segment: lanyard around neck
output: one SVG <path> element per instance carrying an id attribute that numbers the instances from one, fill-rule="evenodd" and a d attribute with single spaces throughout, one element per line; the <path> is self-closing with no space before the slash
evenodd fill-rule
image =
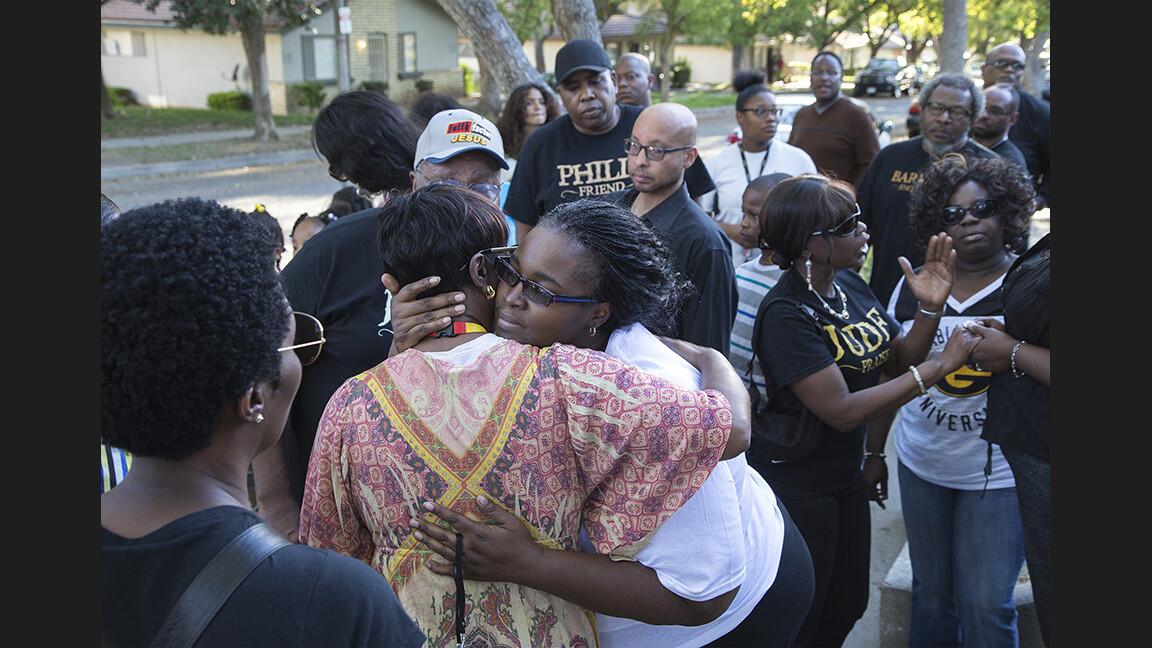
<path id="1" fill-rule="evenodd" d="M 750 184 L 753 179 L 750 175 L 742 143 L 741 141 L 738 145 L 745 175 L 748 183 Z M 770 140 L 765 149 L 764 154 L 757 177 L 759 177 L 763 175 L 770 150 L 771 142 Z"/>

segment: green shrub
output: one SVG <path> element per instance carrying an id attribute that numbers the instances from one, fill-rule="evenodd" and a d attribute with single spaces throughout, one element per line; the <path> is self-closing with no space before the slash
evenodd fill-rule
<path id="1" fill-rule="evenodd" d="M 470 96 L 477 92 L 476 84 L 473 71 L 470 67 L 464 64 L 461 64 L 461 68 L 463 76 L 463 88 L 465 96 Z"/>
<path id="2" fill-rule="evenodd" d="M 679 89 L 684 88 L 690 80 L 691 74 L 691 63 L 686 59 L 678 59 L 672 67 L 672 80 L 671 82 L 672 88 Z"/>
<path id="3" fill-rule="evenodd" d="M 288 97 L 290 104 L 294 107 L 304 107 L 311 111 L 315 111 L 319 109 L 323 103 L 326 94 L 321 83 L 313 81 L 307 81 L 288 85 Z"/>
<path id="4" fill-rule="evenodd" d="M 420 79 L 415 82 L 415 87 L 418 92 L 429 92 L 433 90 L 434 86 L 434 81 L 425 79 Z"/>
<path id="5" fill-rule="evenodd" d="M 227 92 L 212 93 L 208 95 L 208 109 L 215 110 L 251 111 L 252 107 L 251 99 L 247 94 L 240 91 L 225 91 Z"/>
<path id="6" fill-rule="evenodd" d="M 110 99 L 115 107 L 136 106 L 140 105 L 134 92 L 130 88 L 116 87 L 107 88 Z"/>
<path id="7" fill-rule="evenodd" d="M 376 92 L 385 96 L 388 96 L 389 84 L 387 81 L 364 81 L 359 84 L 358 90 Z"/>

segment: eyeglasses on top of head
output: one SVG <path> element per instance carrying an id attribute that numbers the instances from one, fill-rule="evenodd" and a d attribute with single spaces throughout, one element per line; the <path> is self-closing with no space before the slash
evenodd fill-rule
<path id="1" fill-rule="evenodd" d="M 427 179 L 429 185 L 447 185 L 475 192 L 491 200 L 496 200 L 500 194 L 500 185 L 488 183 L 469 183 L 453 178 L 448 177 L 444 178 L 431 178 L 419 169 L 413 170 Z"/>
<path id="2" fill-rule="evenodd" d="M 782 115 L 783 109 L 778 107 L 769 108 L 764 106 L 760 106 L 755 108 L 745 108 L 736 110 L 739 112 L 753 112 L 758 118 L 763 119 L 770 115 L 778 118 Z"/>
<path id="3" fill-rule="evenodd" d="M 980 219 L 988 218 L 996 213 L 999 205 L 997 200 L 993 199 L 984 199 L 975 201 L 967 208 L 959 206 L 947 206 L 942 209 L 942 220 L 945 225 L 954 225 L 960 223 L 968 213 L 972 214 L 975 218 Z"/>
<path id="4" fill-rule="evenodd" d="M 832 227 L 812 232 L 809 236 L 833 235 L 839 237 L 847 237 L 852 235 L 856 232 L 858 224 L 858 219 L 862 212 L 858 204 L 855 204 L 855 211 L 846 218 Z"/>
<path id="5" fill-rule="evenodd" d="M 309 314 L 297 311 L 292 312 L 296 327 L 293 345 L 277 348 L 278 352 L 293 350 L 300 359 L 301 365 L 308 366 L 316 361 L 326 340 L 322 323 L 315 317 Z"/>
<path id="6" fill-rule="evenodd" d="M 667 147 L 645 146 L 630 138 L 626 138 L 624 142 L 625 146 L 624 149 L 626 154 L 630 156 L 639 156 L 641 150 L 644 150 L 645 154 L 650 161 L 660 161 L 664 159 L 667 153 L 682 151 L 693 148 L 693 146 Z"/>
<path id="7" fill-rule="evenodd" d="M 1025 67 L 1025 63 L 1010 59 L 998 59 L 993 61 L 989 61 L 988 64 L 999 69 L 1003 70 L 1022 71 Z"/>
<path id="8" fill-rule="evenodd" d="M 949 106 L 942 103 L 929 101 L 925 104 L 924 108 L 926 112 L 936 117 L 942 116 L 945 112 L 949 113 L 952 117 L 959 119 L 964 119 L 968 117 L 972 114 L 969 110 L 959 106 Z"/>
<path id="9" fill-rule="evenodd" d="M 489 267 L 494 270 L 498 279 L 512 288 L 521 283 L 524 297 L 530 302 L 547 308 L 554 303 L 601 303 L 602 299 L 594 297 L 573 297 L 556 294 L 537 283 L 523 277 L 511 264 L 511 255 L 517 246 L 494 248 L 480 251 Z"/>

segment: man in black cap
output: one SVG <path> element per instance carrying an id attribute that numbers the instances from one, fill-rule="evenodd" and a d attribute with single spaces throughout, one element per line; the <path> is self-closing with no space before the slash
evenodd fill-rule
<path id="1" fill-rule="evenodd" d="M 628 172 L 624 140 L 631 135 L 632 127 L 641 111 L 639 107 L 616 104 L 617 78 L 607 53 L 597 41 L 582 39 L 568 42 L 557 52 L 555 69 L 558 93 L 568 113 L 538 128 L 523 146 L 503 210 L 517 221 L 517 240 L 521 240 L 542 215 L 558 204 L 580 198 L 603 196 L 632 187 Z M 698 159 L 685 175 L 689 193 L 693 198 L 715 188 L 702 162 Z"/>

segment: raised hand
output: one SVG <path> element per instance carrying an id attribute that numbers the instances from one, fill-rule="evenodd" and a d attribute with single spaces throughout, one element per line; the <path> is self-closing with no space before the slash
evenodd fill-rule
<path id="1" fill-rule="evenodd" d="M 433 276 L 424 278 L 402 287 L 392 275 L 386 273 L 381 276 L 382 283 L 392 296 L 390 309 L 393 334 L 393 345 L 394 353 L 400 353 L 412 347 L 426 336 L 445 327 L 451 323 L 451 317 L 464 312 L 463 302 L 465 298 L 464 292 L 453 292 L 417 299 L 417 295 L 430 288 L 439 284 L 441 277 Z"/>
<path id="2" fill-rule="evenodd" d="M 444 560 L 428 560 L 428 568 L 438 574 L 452 576 L 452 564 L 455 559 L 455 531 L 463 536 L 463 557 L 461 564 L 464 577 L 473 580 L 519 582 L 520 575 L 526 573 L 546 549 L 533 540 L 529 531 L 516 516 L 495 505 L 486 497 L 482 495 L 476 498 L 477 510 L 494 521 L 490 525 L 474 521 L 460 513 L 432 502 L 424 502 L 424 508 L 452 526 L 452 530 L 414 518 L 410 523 L 416 530 L 414 536 Z"/>
<path id="3" fill-rule="evenodd" d="M 926 250 L 925 262 L 919 273 L 914 273 L 911 264 L 907 258 L 900 256 L 898 261 L 905 276 L 905 281 L 920 303 L 920 307 L 933 311 L 941 311 L 951 291 L 955 275 L 956 254 L 951 237 L 942 232 L 931 237 Z"/>

